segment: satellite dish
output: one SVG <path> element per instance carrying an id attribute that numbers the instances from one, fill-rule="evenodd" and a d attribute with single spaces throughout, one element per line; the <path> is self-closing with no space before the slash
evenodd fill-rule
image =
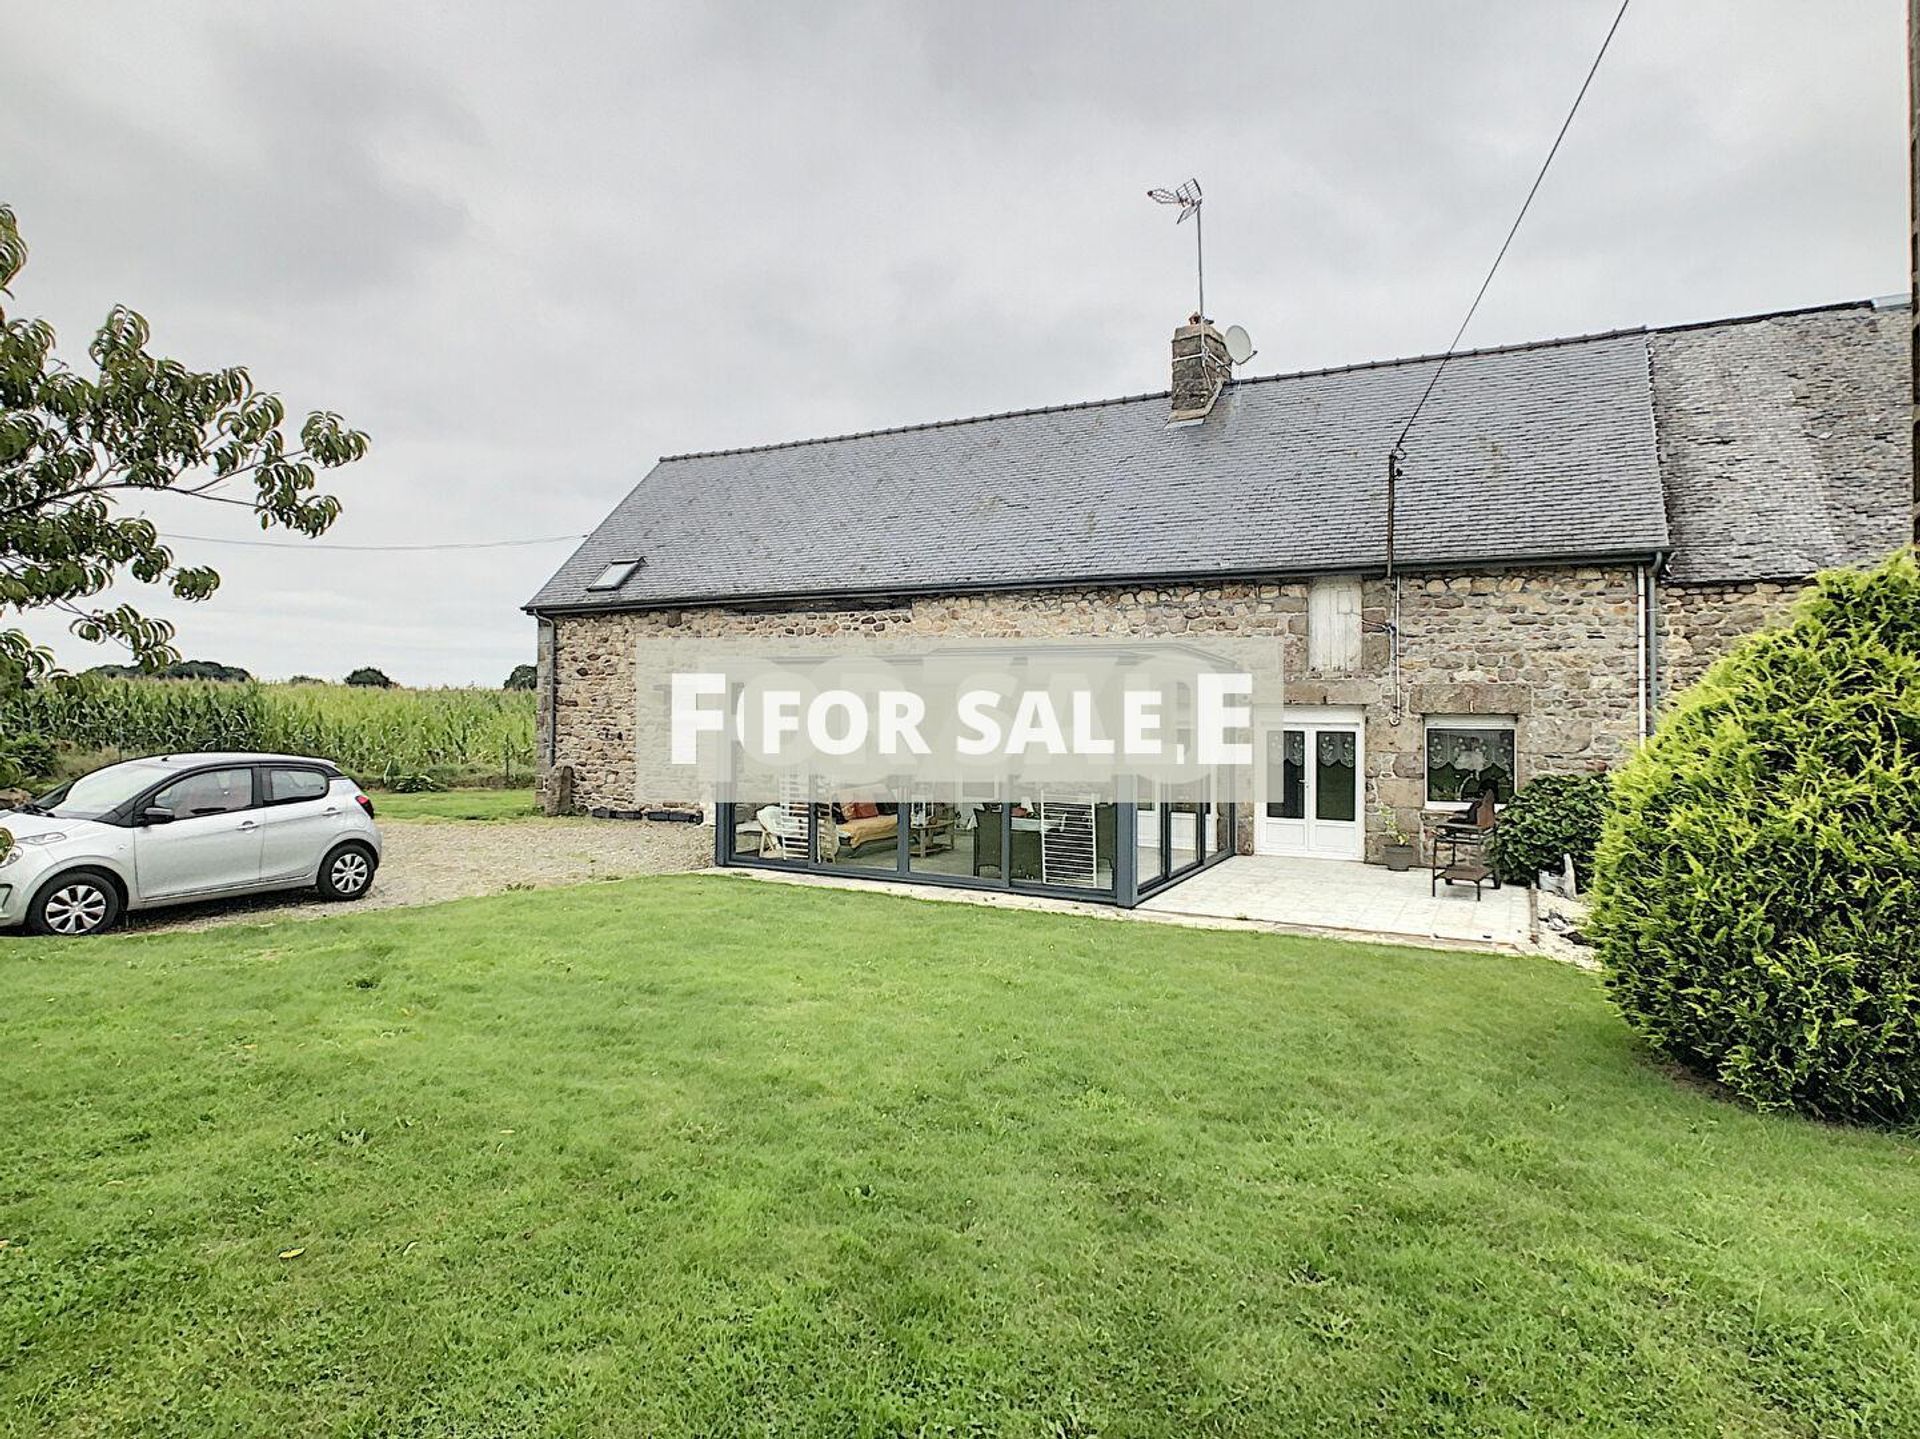
<path id="1" fill-rule="evenodd" d="M 1255 354 L 1250 335 L 1244 327 L 1236 324 L 1229 327 L 1225 332 L 1223 337 L 1226 350 L 1231 361 L 1236 365 L 1244 363 Z"/>

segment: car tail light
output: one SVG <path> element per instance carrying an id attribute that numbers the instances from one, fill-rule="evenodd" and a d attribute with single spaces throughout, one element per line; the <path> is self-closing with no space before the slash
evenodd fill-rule
<path id="1" fill-rule="evenodd" d="M 356 793 L 355 800 L 370 820 L 375 817 L 374 805 L 368 796 L 363 793 Z"/>

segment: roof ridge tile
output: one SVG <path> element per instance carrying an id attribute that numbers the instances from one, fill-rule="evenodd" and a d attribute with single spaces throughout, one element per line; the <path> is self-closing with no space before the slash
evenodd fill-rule
<path id="1" fill-rule="evenodd" d="M 1444 352 L 1432 352 L 1235 378 L 1233 385 L 1273 383 L 1511 354 L 1592 343 L 1635 336 L 1729 326 L 1815 313 L 1874 307 L 1874 300 L 1842 301 L 1660 326 L 1633 326 Z M 661 463 L 759 453 L 920 432 L 958 426 L 1171 398 L 1168 389 L 947 418 L 751 445 L 679 452 L 658 457 Z"/>

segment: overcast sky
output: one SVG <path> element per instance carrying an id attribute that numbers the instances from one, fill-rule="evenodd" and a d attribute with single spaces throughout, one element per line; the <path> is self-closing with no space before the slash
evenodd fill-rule
<path id="1" fill-rule="evenodd" d="M 115 301 L 148 315 L 158 349 L 201 367 L 243 362 L 295 412 L 332 407 L 373 435 L 372 456 L 332 477 L 346 511 L 324 542 L 287 551 L 178 541 L 180 558 L 219 566 L 223 590 L 197 607 L 142 595 L 179 624 L 181 650 L 277 677 L 377 664 L 405 683 L 496 683 L 535 646 L 525 603 L 570 545 L 398 555 L 322 548 L 573 536 L 588 530 L 663 455 L 1165 388 L 1169 332 L 1193 306 L 1192 233 L 1143 195 L 1196 174 L 1205 186 L 1209 312 L 1253 332 L 1259 374 L 1440 350 L 1451 337 L 1611 19 L 1615 0 L 1489 3 L 781 4 L 237 3 L 0 3 L 0 187 L 33 249 L 10 310 L 52 320 L 71 359 Z M 1637 0 L 1466 343 L 1489 344 L 1882 295 L 1907 289 L 1904 37 L 1901 0 Z M 178 503 L 149 511 L 180 534 L 258 539 L 243 511 Z M 75 666 L 109 660 L 42 619 L 28 626 Z"/>

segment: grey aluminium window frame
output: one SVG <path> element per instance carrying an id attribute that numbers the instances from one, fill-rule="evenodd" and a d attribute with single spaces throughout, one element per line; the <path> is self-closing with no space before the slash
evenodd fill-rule
<path id="1" fill-rule="evenodd" d="M 725 800 L 715 805 L 714 859 L 716 866 L 764 869 L 774 872 L 827 874 L 882 883 L 913 883 L 961 889 L 1030 894 L 1131 908 L 1141 901 L 1233 855 L 1235 844 L 1218 844 L 1217 818 L 1224 812 L 1227 835 L 1237 835 L 1237 805 L 1196 800 L 1195 858 L 1141 885 L 1136 872 L 1139 807 L 1131 801 L 1117 802 L 1111 888 L 1095 888 L 1016 880 L 1006 871 L 994 877 L 948 874 L 910 868 L 911 829 L 905 825 L 896 826 L 895 866 L 890 870 L 868 866 L 839 865 L 819 859 L 819 828 L 826 801 L 808 802 L 807 831 L 801 859 L 777 861 L 737 851 L 735 842 L 741 805 Z M 1011 781 L 1000 790 L 1001 854 L 1010 854 L 1013 802 Z M 1163 821 L 1168 812 L 1163 806 L 1160 839 L 1162 855 L 1170 859 L 1171 825 Z"/>
<path id="2" fill-rule="evenodd" d="M 1203 795 L 1179 801 L 1194 806 L 1194 855 L 1177 866 L 1173 866 L 1171 804 L 1161 798 L 1160 871 L 1142 884 L 1137 871 L 1139 812 L 1134 784 L 1125 781 L 1115 805 L 1115 835 L 1110 888 L 1064 885 L 1014 879 L 1007 864 L 995 878 L 912 869 L 910 826 L 896 824 L 894 867 L 890 870 L 866 865 L 842 865 L 820 860 L 820 814 L 831 805 L 809 786 L 806 832 L 799 860 L 772 860 L 736 850 L 741 805 L 732 801 L 715 802 L 714 860 L 716 867 L 760 868 L 780 873 L 817 873 L 875 881 L 1038 895 L 1127 908 L 1237 853 L 1238 805 L 1218 798 L 1219 781 L 1216 775 L 1206 780 Z M 1010 776 L 998 785 L 1001 855 L 1012 855 L 1012 825 L 1018 780 Z M 1220 844 L 1215 823 L 1223 814 L 1228 841 Z M 907 804 L 903 785 L 889 785 Z"/>

